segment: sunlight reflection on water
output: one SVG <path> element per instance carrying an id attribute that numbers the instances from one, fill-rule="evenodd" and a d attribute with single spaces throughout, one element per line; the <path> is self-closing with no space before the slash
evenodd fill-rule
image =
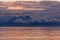
<path id="1" fill-rule="evenodd" d="M 0 27 L 0 40 L 60 40 L 60 27 Z"/>

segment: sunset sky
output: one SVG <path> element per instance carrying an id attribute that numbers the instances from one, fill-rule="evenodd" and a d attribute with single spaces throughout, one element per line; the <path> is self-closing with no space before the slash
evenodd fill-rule
<path id="1" fill-rule="evenodd" d="M 60 0 L 0 0 L 0 1 L 7 2 L 18 1 L 60 1 Z"/>

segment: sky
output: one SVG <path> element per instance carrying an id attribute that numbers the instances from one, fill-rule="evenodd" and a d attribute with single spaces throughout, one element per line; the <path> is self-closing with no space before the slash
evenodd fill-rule
<path id="1" fill-rule="evenodd" d="M 17 1 L 60 1 L 60 0 L 0 0 L 0 1 L 4 2 L 8 2 Z"/>
<path id="2" fill-rule="evenodd" d="M 40 0 L 0 0 L 0 1 L 7 2 L 18 1 L 42 1 Z"/>

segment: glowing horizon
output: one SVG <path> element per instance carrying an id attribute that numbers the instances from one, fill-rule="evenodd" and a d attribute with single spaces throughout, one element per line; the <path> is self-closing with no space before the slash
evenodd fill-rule
<path id="1" fill-rule="evenodd" d="M 9 2 L 20 1 L 56 1 L 60 2 L 60 0 L 0 0 L 2 2 Z"/>
<path id="2" fill-rule="evenodd" d="M 9 2 L 20 1 L 42 1 L 40 0 L 0 0 L 2 2 Z"/>

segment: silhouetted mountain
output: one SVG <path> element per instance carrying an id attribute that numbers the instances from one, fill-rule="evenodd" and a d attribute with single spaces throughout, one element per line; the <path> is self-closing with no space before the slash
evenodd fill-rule
<path id="1" fill-rule="evenodd" d="M 12 11 L 7 9 L 1 8 L 0 9 L 4 9 L 0 11 L 0 20 L 1 22 L 4 22 L 12 25 L 15 25 L 15 24 L 20 25 L 21 24 L 21 25 L 23 24 L 26 25 L 27 24 L 27 25 L 36 25 L 37 26 L 37 25 L 55 25 L 58 24 L 59 25 L 60 24 L 60 2 L 57 2 L 57 1 L 41 1 L 41 2 L 31 2 L 31 1 L 22 2 L 20 1 L 20 2 L 17 1 L 17 2 L 12 2 L 12 3 L 10 2 L 9 4 L 11 5 L 20 5 L 20 6 L 23 6 L 24 8 L 36 8 L 36 10 L 16 10 L 16 11 Z M 41 9 L 42 7 L 44 10 L 38 10 L 39 8 Z M 5 5 L 6 7 L 7 5 Z M 3 5 L 4 5 L 4 2 Z M 5 4 L 7 4 L 5 3 Z M 1 5 L 1 4 L 0 4 Z M 11 23 L 12 23 L 12 24 Z M 25 24 L 24 23 L 25 23 Z M 49 23 L 50 23 L 50 24 Z"/>

